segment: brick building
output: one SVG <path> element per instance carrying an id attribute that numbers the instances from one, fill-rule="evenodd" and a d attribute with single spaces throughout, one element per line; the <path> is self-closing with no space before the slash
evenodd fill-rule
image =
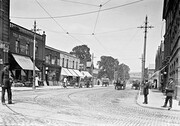
<path id="1" fill-rule="evenodd" d="M 168 73 L 168 78 L 170 77 L 174 78 L 176 86 L 175 94 L 175 98 L 180 99 L 180 61 L 179 63 L 180 55 L 180 18 L 180 1 L 178 0 L 164 0 L 163 16 L 163 20 L 164 18 L 166 22 L 166 27 L 165 32 L 166 32 L 164 36 L 165 46 L 165 62 L 168 62 L 168 67 L 166 72 Z"/>
<path id="2" fill-rule="evenodd" d="M 31 79 L 32 79 L 33 73 L 33 60 L 34 42 L 34 32 L 31 31 L 16 24 L 10 22 L 10 29 L 9 40 L 10 44 L 9 49 L 9 57 L 8 59 L 12 70 L 13 70 L 15 77 L 16 80 L 19 81 L 27 81 Z M 41 79 L 45 78 L 43 77 L 44 69 L 45 69 L 43 63 L 44 63 L 45 45 L 46 35 L 43 33 L 42 35 L 38 34 L 36 34 L 35 53 L 35 63 L 36 69 L 35 67 L 36 72 L 41 78 Z"/>
<path id="3" fill-rule="evenodd" d="M 9 62 L 7 61 L 8 57 L 9 43 L 9 22 L 10 18 L 9 20 L 10 10 L 9 12 L 10 8 L 9 10 L 10 6 L 10 0 L 1 0 L 0 3 L 0 69 L 4 68 L 3 67 L 3 63 L 5 62 Z"/>

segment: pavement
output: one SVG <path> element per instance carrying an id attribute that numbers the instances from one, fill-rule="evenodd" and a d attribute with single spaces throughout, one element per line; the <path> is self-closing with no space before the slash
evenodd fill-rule
<path id="1" fill-rule="evenodd" d="M 157 89 L 150 89 L 149 91 L 148 100 L 148 104 L 143 104 L 144 99 L 144 95 L 139 91 L 138 95 L 137 96 L 137 104 L 143 107 L 155 109 L 159 109 L 166 110 L 168 109 L 168 107 L 164 108 L 165 107 L 160 107 L 164 105 L 165 99 L 166 96 L 160 91 Z M 50 90 L 63 89 L 63 87 L 61 86 L 39 86 L 41 87 L 36 87 L 35 91 L 36 90 Z M 173 104 L 171 110 L 172 111 L 179 111 L 180 113 L 180 101 L 179 101 L 175 99 L 173 99 Z M 30 91 L 35 90 L 31 87 L 12 87 L 12 91 Z M 67 87 L 70 88 L 75 88 L 73 87 Z M 0 87 L 0 91 L 1 93 L 1 89 Z M 166 106 L 169 106 L 169 102 L 168 105 Z M 99 85 L 94 85 L 97 86 Z"/>
<path id="2" fill-rule="evenodd" d="M 137 104 L 141 105 L 140 106 L 149 108 L 156 109 L 168 110 L 169 102 L 168 103 L 166 108 L 160 106 L 163 106 L 165 101 L 166 96 L 160 91 L 157 89 L 150 89 L 149 91 L 148 100 L 148 104 L 143 104 L 144 98 L 144 94 L 143 96 L 139 90 L 139 93 L 137 99 Z M 172 107 L 170 111 L 179 111 L 180 113 L 180 102 L 178 100 L 174 99 L 173 98 L 173 102 Z"/>

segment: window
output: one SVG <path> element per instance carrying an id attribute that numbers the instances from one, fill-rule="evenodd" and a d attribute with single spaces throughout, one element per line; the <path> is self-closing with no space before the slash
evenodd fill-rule
<path id="1" fill-rule="evenodd" d="M 60 59 L 57 59 L 57 65 L 60 65 Z"/>
<path id="2" fill-rule="evenodd" d="M 67 58 L 66 67 L 67 69 L 68 67 L 68 60 Z"/>
<path id="3" fill-rule="evenodd" d="M 27 42 L 26 47 L 26 55 L 29 55 L 29 44 Z"/>
<path id="4" fill-rule="evenodd" d="M 76 69 L 78 69 L 78 62 L 76 62 Z"/>
<path id="5" fill-rule="evenodd" d="M 56 57 L 53 56 L 51 60 L 51 64 L 55 65 L 56 63 Z"/>
<path id="6" fill-rule="evenodd" d="M 37 56 L 38 52 L 38 46 L 35 46 L 35 53 Z"/>
<path id="7" fill-rule="evenodd" d="M 55 65 L 57 65 L 57 56 L 55 56 Z"/>
<path id="8" fill-rule="evenodd" d="M 73 70 L 74 68 L 74 60 L 73 62 Z"/>
<path id="9" fill-rule="evenodd" d="M 18 53 L 19 53 L 20 48 L 19 47 L 19 41 L 16 40 L 15 45 L 15 52 Z"/>
<path id="10" fill-rule="evenodd" d="M 45 62 L 49 64 L 50 64 L 50 55 L 46 55 L 46 57 Z"/>
<path id="11" fill-rule="evenodd" d="M 63 68 L 64 66 L 64 59 L 63 57 L 62 66 Z"/>
<path id="12" fill-rule="evenodd" d="M 47 55 L 46 54 L 45 63 L 48 63 L 49 56 Z"/>

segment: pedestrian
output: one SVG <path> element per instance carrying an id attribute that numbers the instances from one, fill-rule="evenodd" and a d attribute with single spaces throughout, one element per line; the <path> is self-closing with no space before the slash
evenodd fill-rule
<path id="1" fill-rule="evenodd" d="M 67 88 L 67 78 L 65 77 L 63 81 L 63 87 L 66 88 Z"/>
<path id="2" fill-rule="evenodd" d="M 4 66 L 4 67 L 1 71 L 0 78 L 0 82 L 2 89 L 1 101 L 4 106 L 5 104 L 5 92 L 7 89 L 8 99 L 8 104 L 12 104 L 12 91 L 11 93 L 12 78 L 10 76 L 10 72 L 9 67 L 10 67 L 9 63 L 5 63 Z M 12 72 L 11 73 L 12 75 Z"/>
<path id="3" fill-rule="evenodd" d="M 45 77 L 46 82 L 47 86 L 49 86 L 48 75 L 48 70 L 46 70 Z"/>
<path id="4" fill-rule="evenodd" d="M 175 88 L 175 84 L 173 78 L 171 78 L 170 77 L 169 82 L 165 90 L 166 92 L 166 96 L 164 104 L 162 107 L 167 107 L 167 104 L 169 100 L 169 105 L 168 109 L 169 111 L 172 107 L 172 102 L 173 98 L 172 100 L 173 97 Z"/>
<path id="5" fill-rule="evenodd" d="M 35 87 L 38 87 L 39 86 L 39 82 L 40 80 L 38 75 L 36 73 L 35 82 Z"/>
<path id="6" fill-rule="evenodd" d="M 147 82 L 145 82 L 143 90 L 144 100 L 143 104 L 148 104 L 148 100 L 149 88 L 149 83 Z"/>

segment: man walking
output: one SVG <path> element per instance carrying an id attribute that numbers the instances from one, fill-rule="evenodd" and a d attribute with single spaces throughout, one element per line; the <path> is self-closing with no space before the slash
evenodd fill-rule
<path id="1" fill-rule="evenodd" d="M 12 99 L 11 84 L 12 80 L 10 79 L 9 72 L 10 72 L 9 69 L 10 66 L 9 63 L 5 63 L 4 66 L 3 70 L 1 70 L 0 77 L 0 82 L 2 89 L 1 101 L 4 106 L 5 104 L 5 92 L 7 89 L 8 99 L 8 104 L 12 104 Z"/>
<path id="2" fill-rule="evenodd" d="M 149 83 L 147 82 L 145 82 L 143 90 L 144 98 L 144 100 L 143 104 L 148 104 L 148 100 L 149 88 Z"/>
<path id="3" fill-rule="evenodd" d="M 168 110 L 170 110 L 172 107 L 172 99 L 174 94 L 175 86 L 173 78 L 171 78 L 170 77 L 169 82 L 166 89 L 166 96 L 164 105 L 161 107 L 167 107 L 167 104 L 169 100 L 169 106 Z"/>

